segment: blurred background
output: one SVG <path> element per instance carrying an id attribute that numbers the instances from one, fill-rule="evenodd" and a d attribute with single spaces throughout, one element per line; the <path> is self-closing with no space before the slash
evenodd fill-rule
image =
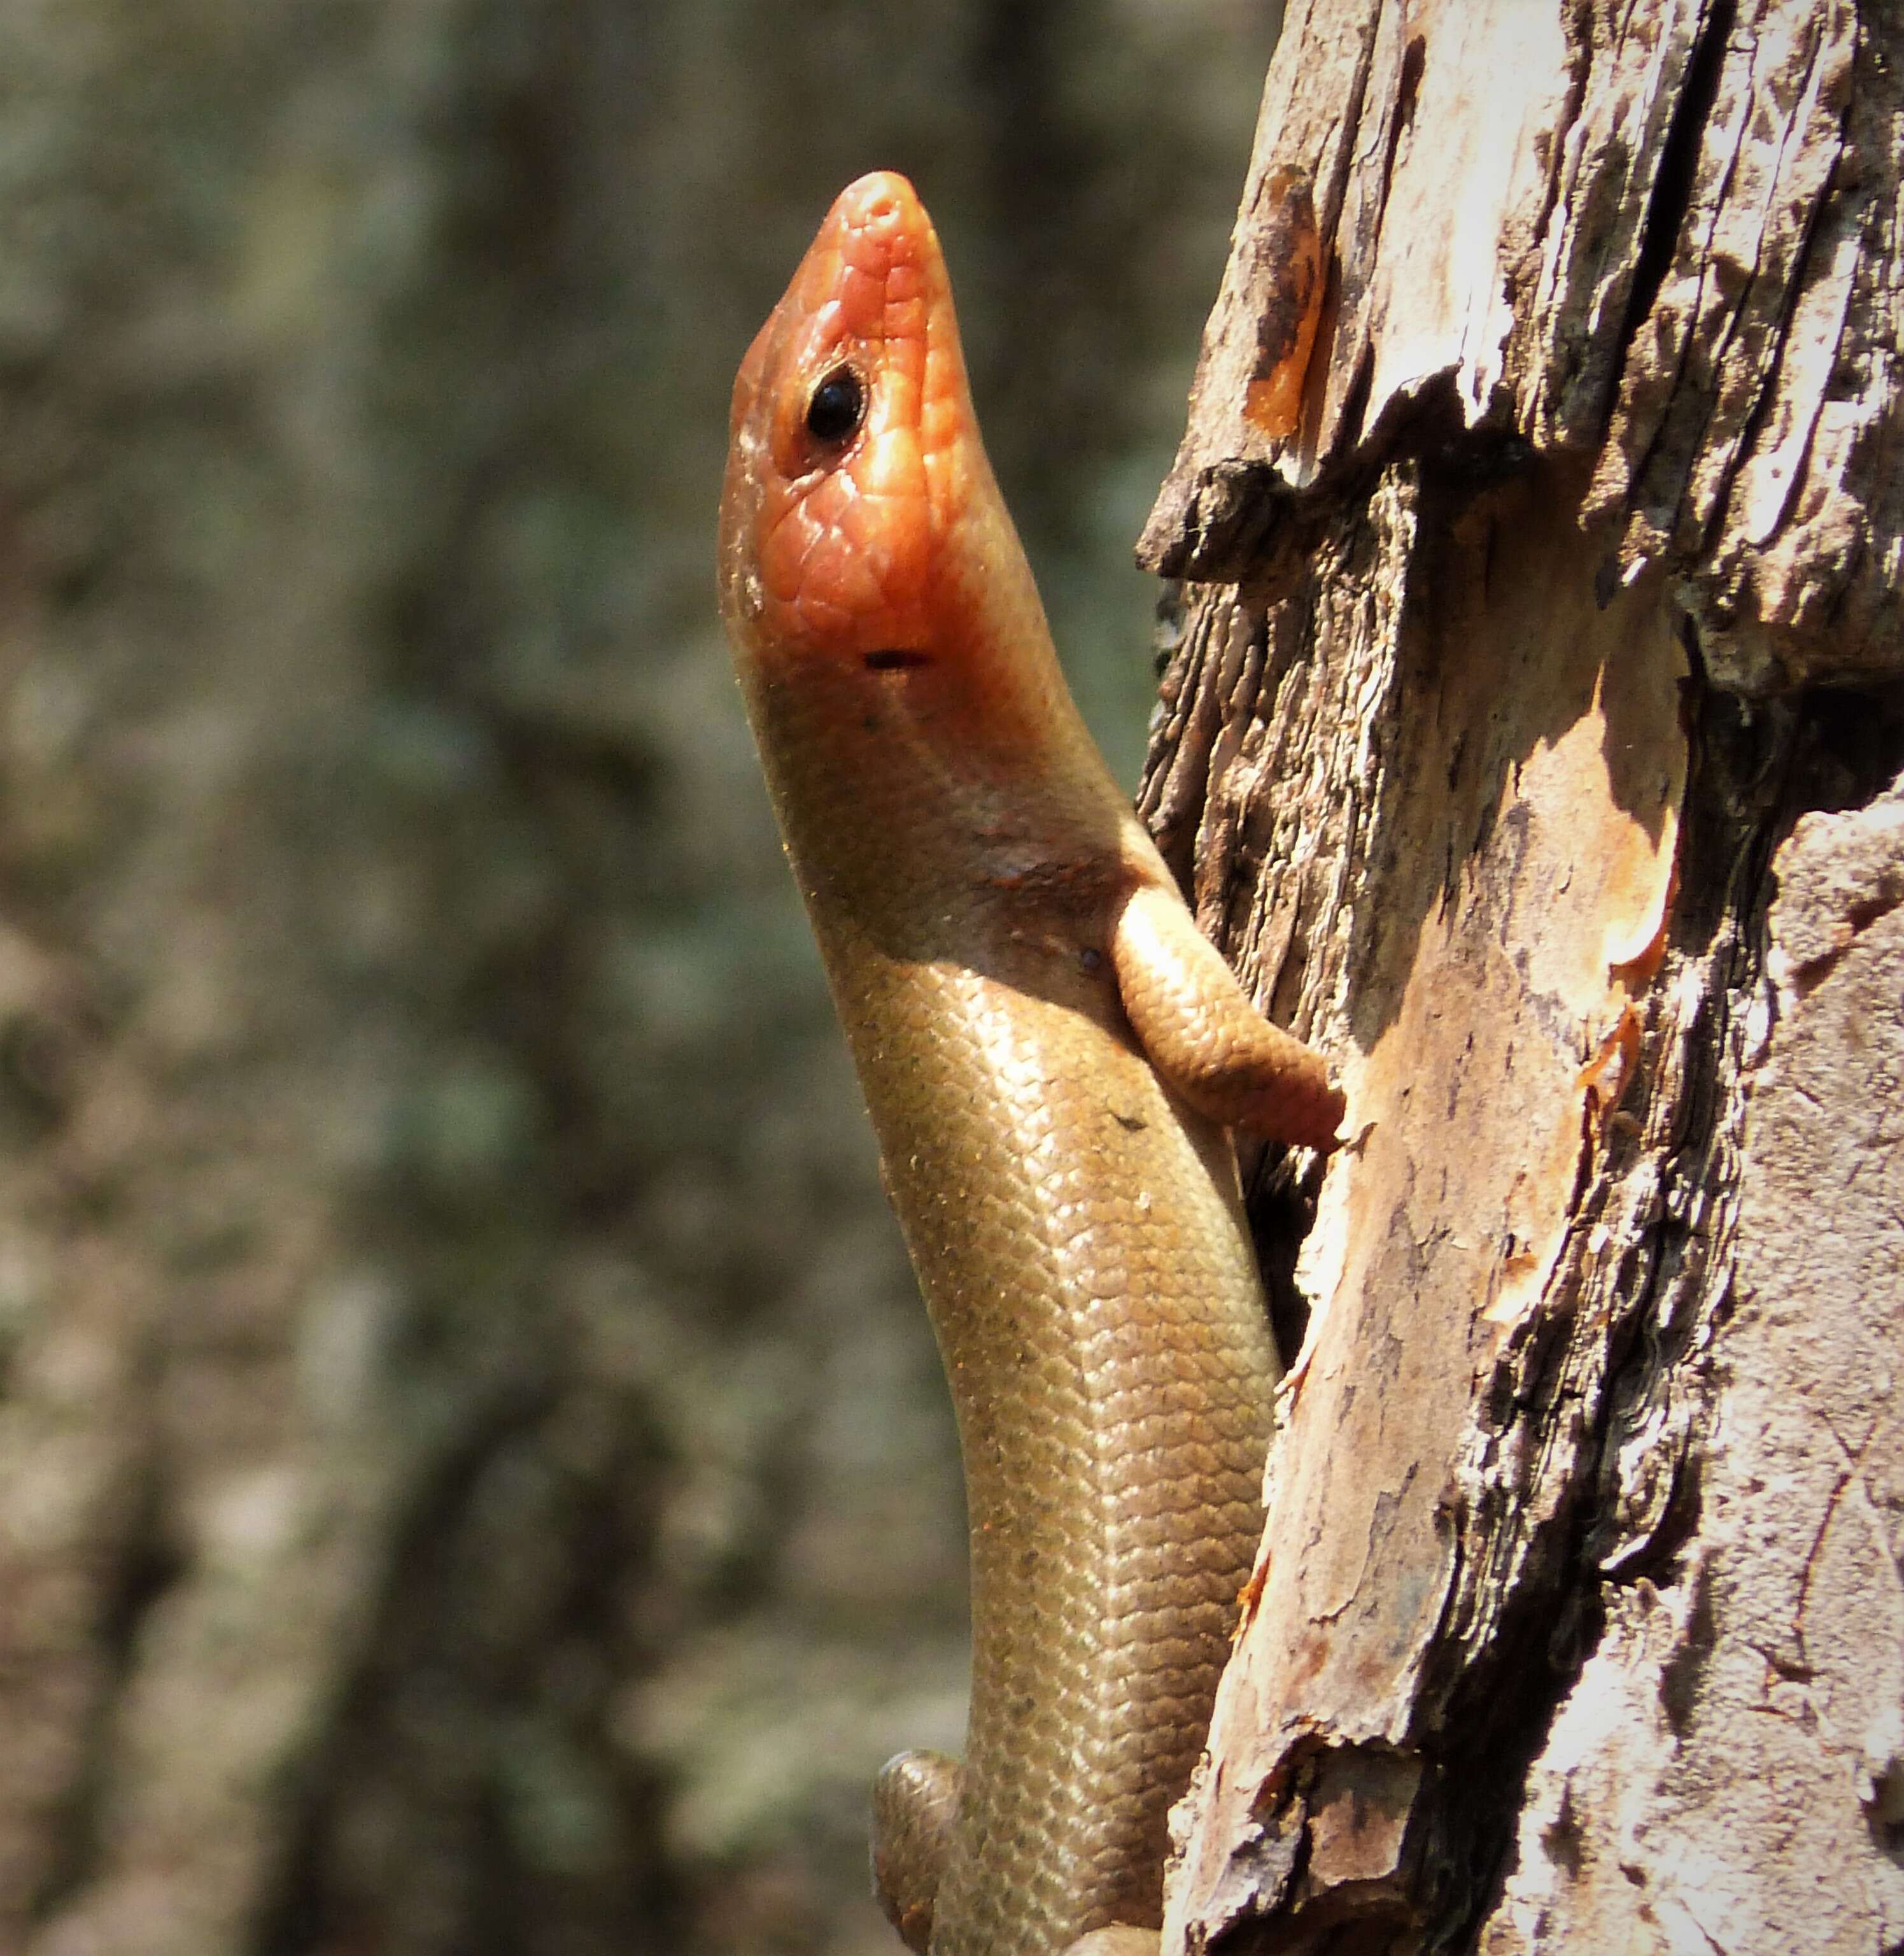
<path id="1" fill-rule="evenodd" d="M 11 0 L 0 12 L 0 1951 L 67 1956 L 636 1956 L 645 1951 L 894 1953 L 863 1872 L 868 1778 L 903 1744 L 958 1743 L 965 1688 L 961 1497 L 944 1389 L 754 767 L 713 607 L 711 545 L 732 371 L 838 187 L 874 166 L 915 177 L 950 257 L 986 435 L 1087 710 L 1121 775 L 1133 781 L 1151 686 L 1152 587 L 1128 552 L 1180 431 L 1200 325 L 1215 291 L 1279 8 L 1259 0 Z"/>

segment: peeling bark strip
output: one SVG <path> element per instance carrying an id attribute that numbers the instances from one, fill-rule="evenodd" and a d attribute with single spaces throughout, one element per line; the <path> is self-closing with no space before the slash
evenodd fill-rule
<path id="1" fill-rule="evenodd" d="M 1203 1770 L 1178 1814 L 1165 1951 L 1877 1951 L 1904 1939 L 1904 1451 L 1892 1396 L 1904 1369 L 1904 727 L 1896 181 L 1904 146 L 1904 11 L 1795 0 L 1591 6 L 1314 0 L 1292 11 L 1269 83 L 1231 265 L 1207 332 L 1187 434 L 1140 553 L 1190 585 L 1140 806 L 1260 999 L 1338 1062 L 1356 1140 L 1327 1167 L 1297 1276 L 1313 1307 L 1269 1466 L 1263 1548 Z M 1310 188 L 1322 257 L 1320 323 L 1292 432 L 1271 433 L 1259 390 L 1303 280 L 1294 186 Z M 1885 690 L 1799 696 L 1820 680 Z"/>
<path id="2" fill-rule="evenodd" d="M 1244 575 L 1277 511 L 1319 478 L 1325 488 L 1390 453 L 1461 432 L 1493 431 L 1590 460 L 1593 485 L 1583 510 L 1608 585 L 1663 564 L 1700 622 L 1707 669 L 1727 684 L 1751 690 L 1877 676 L 1893 669 L 1904 560 L 1896 193 L 1904 147 L 1904 19 L 1870 0 L 1644 0 L 1587 8 L 1549 0 L 1312 0 L 1292 8 L 1267 87 L 1232 257 L 1206 332 L 1186 438 L 1140 545 L 1140 560 L 1166 574 L 1210 579 Z M 1247 413 L 1266 295 L 1281 274 L 1275 188 L 1294 175 L 1311 179 L 1331 289 L 1300 430 L 1278 439 Z"/>

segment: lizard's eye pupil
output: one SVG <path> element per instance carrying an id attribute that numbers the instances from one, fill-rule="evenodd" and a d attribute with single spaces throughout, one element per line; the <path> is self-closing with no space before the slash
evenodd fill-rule
<path id="1" fill-rule="evenodd" d="M 829 371 L 815 386 L 808 402 L 805 421 L 808 431 L 816 440 L 829 446 L 842 445 L 859 431 L 865 415 L 867 399 L 864 383 L 851 367 L 842 366 Z"/>

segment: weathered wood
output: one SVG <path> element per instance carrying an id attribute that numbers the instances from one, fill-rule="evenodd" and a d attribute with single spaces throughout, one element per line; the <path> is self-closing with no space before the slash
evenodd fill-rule
<path id="1" fill-rule="evenodd" d="M 1726 683 L 1756 689 L 1894 670 L 1904 551 L 1904 473 L 1894 466 L 1900 410 L 1896 190 L 1904 144 L 1904 26 L 1890 8 L 1780 0 L 1644 0 L 1593 10 L 1535 0 L 1404 6 L 1392 0 L 1313 0 L 1291 12 L 1268 83 L 1232 258 L 1205 339 L 1187 437 L 1140 548 L 1153 569 L 1207 579 L 1240 574 L 1278 502 L 1425 436 L 1491 431 L 1593 460 L 1587 513 L 1607 580 L 1664 563 L 1701 625 L 1705 663 Z M 1246 413 L 1272 248 L 1263 243 L 1269 190 L 1294 174 L 1313 181 L 1319 228 L 1333 248 L 1329 314 L 1303 428 L 1287 440 L 1267 435 Z"/>
<path id="2" fill-rule="evenodd" d="M 1745 1060 L 1751 1096 L 1726 1207 L 1729 1283 L 1686 1352 L 1694 1412 L 1673 1448 L 1698 1513 L 1665 1582 L 1612 1565 L 1603 1627 L 1526 1782 L 1512 1866 L 1480 1946 L 1488 1952 L 1666 1947 L 1861 1951 L 1895 1945 L 1904 1896 L 1897 1850 L 1904 1809 L 1904 1601 L 1894 1545 L 1904 1500 L 1904 1433 L 1895 1387 L 1904 1173 L 1896 1110 L 1904 1102 L 1904 803 L 1893 793 L 1858 813 L 1805 817 L 1773 863 L 1779 892 L 1770 913 L 1773 1032 Z M 1668 1382 L 1659 1377 L 1620 1417 L 1622 1452 L 1642 1459 L 1673 1423 Z"/>
<path id="3" fill-rule="evenodd" d="M 1181 1813 L 1165 1948 L 1552 1950 L 1880 1948 L 1904 1921 L 1900 1510 L 1890 1384 L 1904 1358 L 1898 1214 L 1898 803 L 1871 800 L 1904 772 L 1904 727 L 1887 692 L 1846 711 L 1795 688 L 1887 679 L 1899 668 L 1896 214 L 1904 25 L 1849 6 L 1313 4 L 1291 17 L 1271 74 L 1231 266 L 1207 333 L 1189 429 L 1141 554 L 1192 582 L 1140 803 L 1265 1002 L 1337 1058 L 1355 1138 L 1323 1172 L 1297 1278 L 1313 1306 L 1269 1468 L 1264 1548 L 1204 1768 Z M 1300 428 L 1278 437 L 1252 409 L 1287 333 L 1293 184 L 1310 188 L 1327 279 Z"/>

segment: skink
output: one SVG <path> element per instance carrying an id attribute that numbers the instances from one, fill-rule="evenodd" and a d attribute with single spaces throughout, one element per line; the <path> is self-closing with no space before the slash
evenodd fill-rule
<path id="1" fill-rule="evenodd" d="M 1140 1948 L 1159 1920 L 1166 1816 L 1198 1754 L 1256 1538 L 1276 1364 L 1225 1126 L 1243 1124 L 1291 1143 L 1332 1146 L 1343 1106 L 1316 1055 L 1259 1017 L 1194 920 L 1086 730 L 1062 680 L 1032 578 L 982 450 L 938 240 L 907 181 L 880 172 L 843 192 L 739 369 L 719 538 L 722 607 L 774 804 L 870 1108 L 888 1185 L 926 1301 L 957 1406 L 971 1539 L 974 1674 L 965 1762 L 903 1754 L 876 1787 L 874 1857 L 882 1899 L 909 1948 L 937 1956 L 1055 1956 Z"/>

